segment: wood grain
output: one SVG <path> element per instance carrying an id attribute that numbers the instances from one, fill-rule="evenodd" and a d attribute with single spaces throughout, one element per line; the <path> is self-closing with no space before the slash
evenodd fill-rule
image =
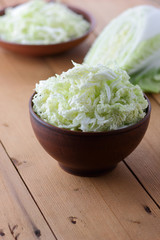
<path id="1" fill-rule="evenodd" d="M 127 163 L 139 179 L 146 189 L 152 196 L 159 206 L 160 208 L 160 173 L 159 175 L 160 169 L 160 126 L 159 122 L 160 114 L 160 105 L 155 102 L 152 98 L 150 98 L 151 102 L 152 110 L 151 119 L 149 127 L 145 137 L 143 141 L 135 151 L 128 157 L 127 162 Z"/>
<path id="2" fill-rule="evenodd" d="M 20 64 L 23 58 L 19 56 L 15 57 L 13 54 L 7 53 L 7 58 L 3 57 L 4 52 L 0 52 L 4 60 L 0 67 L 1 75 L 1 86 L 2 92 L 0 98 L 2 112 L 1 119 L 3 123 L 0 128 L 2 134 L 1 138 L 10 156 L 37 203 L 56 235 L 58 239 L 83 239 L 86 235 L 88 239 L 100 239 L 107 235 L 111 239 L 119 238 L 120 239 L 137 239 L 136 231 L 140 232 L 141 224 L 143 227 L 144 235 L 144 239 L 149 239 L 154 232 L 154 239 L 159 239 L 159 231 L 157 227 L 159 224 L 159 210 L 136 180 L 122 163 L 116 170 L 109 175 L 95 180 L 78 178 L 67 174 L 62 171 L 54 160 L 49 156 L 46 153 L 37 142 L 34 136 L 31 128 L 27 111 L 27 104 L 36 76 L 39 77 L 43 74 L 47 73 L 49 69 L 46 65 L 46 60 L 42 65 L 42 59 L 24 59 L 25 65 Z M 154 212 L 153 216 L 147 214 L 145 208 Z M 125 211 L 125 217 L 122 217 Z"/>
<path id="3" fill-rule="evenodd" d="M 16 4 L 20 4 L 28 1 L 26 0 L 8 0 L 10 1 L 6 0 L 1 0 L 1 1 L 5 7 L 6 7 L 14 6 Z"/>
<path id="4" fill-rule="evenodd" d="M 75 2 L 72 0 L 64 0 L 63 2 L 69 3 L 81 8 L 84 8 L 93 15 L 96 21 L 96 28 L 94 32 L 97 34 L 99 34 L 102 30 L 111 20 L 124 11 L 129 8 L 132 7 L 139 5 L 144 5 L 148 4 L 158 6 L 160 6 L 160 2 L 159 1 L 147 0 L 132 0 L 128 1 L 124 0 L 116 0 L 112 1 L 100 0 L 101 1 L 93 0 L 86 0 L 80 1 L 82 0 L 76 0 Z"/>
<path id="5" fill-rule="evenodd" d="M 158 102 L 159 105 L 160 103 L 160 94 L 152 94 L 153 98 Z"/>
<path id="6" fill-rule="evenodd" d="M 120 164 L 116 170 L 102 178 L 92 179 L 93 184 L 94 184 L 106 203 L 112 211 L 118 218 L 120 222 L 128 233 L 132 239 L 159 239 L 160 234 L 159 225 L 159 219 L 160 221 L 159 214 L 160 212 L 158 207 L 153 204 L 146 194 L 142 191 L 141 187 L 136 180 L 131 177 L 129 172 L 126 170 L 124 165 Z"/>
<path id="7" fill-rule="evenodd" d="M 45 240 L 55 239 L 54 234 L 58 240 L 70 240 L 74 239 L 79 240 L 95 240 L 100 239 L 115 240 L 113 239 L 124 240 L 132 239 L 141 240 L 160 240 L 160 211 L 158 206 L 160 203 L 160 180 L 159 176 L 160 168 L 160 137 L 160 127 L 159 123 L 160 109 L 160 94 L 149 95 L 152 106 L 152 115 L 150 124 L 147 133 L 138 148 L 125 160 L 127 164 L 120 163 L 116 169 L 107 175 L 97 178 L 81 178 L 70 175 L 61 170 L 55 160 L 50 157 L 42 148 L 37 141 L 31 128 L 28 111 L 28 102 L 36 83 L 42 79 L 47 79 L 48 77 L 66 70 L 72 66 L 71 60 L 81 63 L 86 53 L 97 35 L 111 18 L 115 16 L 125 9 L 132 6 L 143 3 L 147 4 L 151 3 L 156 4 L 156 1 L 145 0 L 125 1 L 127 0 L 111 1 L 66 0 L 66 2 L 84 8 L 90 12 L 95 16 L 97 23 L 96 29 L 87 41 L 78 47 L 70 51 L 60 55 L 46 58 L 34 58 L 26 57 L 0 49 L 0 107 L 1 111 L 0 118 L 0 138 L 6 150 L 0 145 L 0 161 L 1 165 L 0 172 L 1 207 L 0 228 L 0 238 L 9 239 L 14 239 L 17 235 L 18 240 L 29 240 L 39 238 Z M 16 3 L 16 0 L 2 0 L 0 7 L 4 4 Z M 33 226 L 36 226 L 37 231 L 37 235 L 35 235 Z M 41 236 L 37 237 L 41 232 Z"/>
<path id="8" fill-rule="evenodd" d="M 1 195 L 0 200 L 0 239 L 2 237 L 9 240 L 12 239 L 18 240 L 19 239 L 42 239 L 40 238 L 47 239 L 55 239 L 54 236 L 33 200 L 14 167 L 7 155 L 0 142 L 0 191 Z"/>

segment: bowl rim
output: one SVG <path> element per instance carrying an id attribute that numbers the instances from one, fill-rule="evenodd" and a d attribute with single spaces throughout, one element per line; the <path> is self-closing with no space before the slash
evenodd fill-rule
<path id="1" fill-rule="evenodd" d="M 74 12 L 79 12 L 78 14 L 82 15 L 90 24 L 90 26 L 87 32 L 85 32 L 82 36 L 74 38 L 70 40 L 58 43 L 40 44 L 26 44 L 9 41 L 2 40 L 0 37 L 0 43 L 6 44 L 19 47 L 23 46 L 33 48 L 38 47 L 42 47 L 40 48 L 59 46 L 63 44 L 67 44 L 71 42 L 74 42 L 83 38 L 87 37 L 93 30 L 95 26 L 95 18 L 87 11 L 78 7 L 73 6 L 69 4 L 64 3 L 62 4 L 68 7 L 68 8 Z M 5 14 L 5 10 L 8 8 L 13 8 L 22 4 L 22 3 L 18 4 L 17 4 L 6 7 L 1 9 L 0 12 L 0 16 L 6 15 Z M 49 2 L 53 2 L 54 1 L 50 0 Z M 87 15 L 87 20 L 86 18 Z"/>
<path id="2" fill-rule="evenodd" d="M 29 110 L 30 114 L 38 123 L 51 130 L 57 132 L 64 134 L 71 135 L 76 135 L 91 136 L 116 135 L 120 134 L 121 133 L 125 133 L 137 128 L 141 125 L 149 118 L 150 118 L 151 108 L 151 104 L 149 98 L 145 95 L 147 94 L 143 93 L 145 98 L 146 99 L 148 103 L 148 107 L 146 109 L 146 114 L 143 119 L 142 119 L 136 123 L 116 130 L 104 131 L 91 132 L 87 132 L 77 131 L 60 128 L 51 124 L 46 122 L 39 117 L 33 110 L 33 103 L 32 101 L 33 97 L 36 93 L 35 91 L 31 96 L 29 102 Z"/>

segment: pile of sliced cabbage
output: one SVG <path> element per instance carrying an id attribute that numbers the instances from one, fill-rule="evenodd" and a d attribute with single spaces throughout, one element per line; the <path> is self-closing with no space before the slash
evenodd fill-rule
<path id="1" fill-rule="evenodd" d="M 43 80 L 36 84 L 35 94 L 33 100 L 33 111 L 38 114 L 41 119 L 53 125 L 66 129 L 87 132 L 105 131 L 114 130 L 128 126 L 135 123 L 144 118 L 146 109 L 148 105 L 141 89 L 138 85 L 135 86 L 130 83 L 128 74 L 123 70 L 116 67 L 114 70 L 102 65 L 96 65 L 92 67 L 86 64 L 74 64 L 74 67 L 63 73 L 50 78 L 47 80 Z"/>
<path id="2" fill-rule="evenodd" d="M 114 19 L 106 26 L 102 32 L 95 41 L 91 47 L 84 60 L 85 63 L 92 65 L 99 63 L 106 65 L 111 64 L 112 66 L 112 62 L 116 62 L 122 69 L 126 70 L 131 77 L 131 82 L 135 84 L 139 84 L 144 92 L 160 92 L 160 23 L 160 9 L 155 7 L 146 5 L 142 5 L 127 10 L 120 15 Z"/>
<path id="3" fill-rule="evenodd" d="M 5 13 L 6 14 L 0 17 L 0 39 L 10 42 L 14 42 L 24 44 L 52 44 L 56 43 L 65 42 L 69 40 L 77 38 L 85 34 L 88 30 L 90 26 L 89 22 L 84 19 L 82 15 L 77 14 L 64 5 L 59 3 L 53 2 L 47 2 L 43 0 L 33 0 L 12 8 L 7 8 Z"/>

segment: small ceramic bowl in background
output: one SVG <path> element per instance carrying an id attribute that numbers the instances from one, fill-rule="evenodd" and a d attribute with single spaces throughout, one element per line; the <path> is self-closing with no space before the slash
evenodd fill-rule
<path id="1" fill-rule="evenodd" d="M 30 98 L 29 106 L 31 123 L 35 134 L 40 143 L 45 150 L 56 160 L 57 160 L 62 169 L 70 173 L 75 175 L 86 176 L 97 176 L 102 174 L 116 167 L 116 165 L 130 154 L 138 145 L 142 139 L 147 129 L 149 122 L 151 110 L 151 105 L 149 99 L 145 96 L 148 102 L 148 106 L 145 117 L 137 123 L 133 125 L 117 130 L 110 131 L 106 132 L 84 132 L 67 130 L 59 128 L 47 123 L 38 117 L 38 115 L 33 111 L 32 104 L 32 99 L 35 93 Z"/>
<path id="2" fill-rule="evenodd" d="M 70 9 L 76 13 L 81 15 L 90 23 L 90 27 L 88 31 L 83 35 L 80 37 L 73 39 L 69 41 L 64 42 L 55 44 L 45 44 L 47 45 L 41 44 L 23 44 L 11 42 L 8 42 L 0 39 L 0 47 L 1 47 L 10 51 L 12 51 L 21 54 L 32 56 L 43 56 L 52 55 L 64 52 L 77 46 L 85 40 L 93 30 L 95 23 L 94 18 L 87 12 L 78 8 L 71 6 L 69 6 L 67 5 L 69 9 Z M 5 11 L 5 9 L 4 9 L 0 11 L 0 16 L 4 15 Z"/>

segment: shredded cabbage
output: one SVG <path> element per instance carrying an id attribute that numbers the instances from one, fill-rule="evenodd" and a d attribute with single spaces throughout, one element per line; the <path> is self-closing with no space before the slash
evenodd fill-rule
<path id="1" fill-rule="evenodd" d="M 65 42 L 69 40 L 77 38 L 85 34 L 88 30 L 90 25 L 89 22 L 84 19 L 82 15 L 77 14 L 69 9 L 68 7 L 63 4 L 54 2 L 46 2 L 43 0 L 33 0 L 12 8 L 7 8 L 5 13 L 6 14 L 0 17 L 0 39 L 10 42 L 14 42 L 24 44 L 52 44 L 56 43 Z"/>
<path id="2" fill-rule="evenodd" d="M 37 84 L 35 89 L 36 93 L 33 99 L 33 109 L 35 113 L 40 116 L 40 118 L 49 123 L 61 128 L 79 131 L 89 132 L 90 131 L 96 132 L 97 131 L 106 131 L 118 129 L 136 123 L 146 115 L 145 110 L 148 105 L 147 101 L 144 97 L 141 88 L 137 85 L 135 86 L 129 82 L 129 77 L 126 71 L 115 67 L 114 71 L 103 65 L 97 65 L 93 67 L 86 64 L 74 64 L 74 67 L 66 72 L 64 72 L 60 75 L 57 75 L 46 80 L 42 80 Z"/>
<path id="3" fill-rule="evenodd" d="M 114 19 L 106 26 L 102 32 L 95 41 L 91 47 L 84 60 L 85 63 L 92 65 L 99 63 L 106 65 L 110 64 L 112 62 L 116 62 L 117 65 L 128 72 L 131 77 L 131 80 L 134 84 L 135 80 L 135 73 L 136 75 L 136 83 L 140 85 L 144 91 L 155 92 L 160 92 L 160 79 L 154 81 L 154 75 L 149 74 L 151 78 L 149 83 L 148 78 L 144 77 L 144 72 L 147 72 L 149 68 L 149 70 L 154 69 L 153 73 L 157 71 L 158 68 L 160 72 L 160 28 L 158 23 L 160 22 L 160 9 L 152 6 L 146 5 L 142 5 L 127 10 Z M 140 82 L 141 77 L 143 77 L 143 81 Z"/>

